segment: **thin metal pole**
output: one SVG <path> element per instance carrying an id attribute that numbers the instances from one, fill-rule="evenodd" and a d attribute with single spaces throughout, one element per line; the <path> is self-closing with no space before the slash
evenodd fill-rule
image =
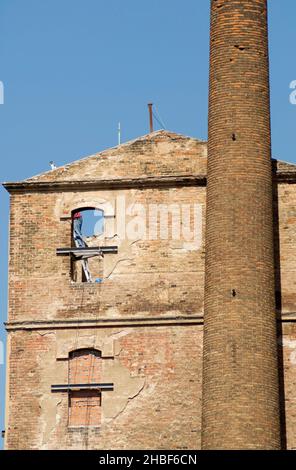
<path id="1" fill-rule="evenodd" d="M 152 108 L 153 104 L 151 103 L 148 104 L 149 114 L 150 129 L 150 133 L 154 132 L 153 131 L 153 113 Z"/>

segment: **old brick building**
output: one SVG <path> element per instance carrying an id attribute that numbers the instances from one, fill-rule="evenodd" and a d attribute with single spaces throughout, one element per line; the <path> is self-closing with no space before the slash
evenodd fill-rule
<path id="1" fill-rule="evenodd" d="M 204 241 L 207 143 L 165 131 L 160 131 L 25 181 L 5 185 L 11 194 L 9 309 L 8 324 L 8 351 L 6 449 L 94 448 L 98 449 L 169 448 L 199 448 L 201 436 L 201 395 L 204 283 Z M 279 350 L 283 352 L 283 368 L 280 363 L 282 402 L 285 419 L 283 434 L 289 448 L 296 447 L 296 331 L 295 327 L 296 241 L 296 165 L 273 161 L 277 297 Z M 105 255 L 101 283 L 75 282 L 72 278 L 71 257 L 55 255 L 58 248 L 71 246 L 71 214 L 73 210 L 91 207 L 105 209 L 105 231 L 103 245 L 118 245 L 118 254 Z M 193 215 L 193 201 L 202 211 L 202 242 L 183 233 L 173 239 L 172 217 L 168 217 L 169 237 L 149 237 L 149 226 L 160 225 L 167 209 L 190 206 Z M 112 231 L 117 225 L 109 222 L 121 216 L 116 204 L 121 204 L 119 196 L 123 196 L 126 204 L 126 227 L 146 207 L 146 235 L 122 238 Z M 73 383 L 114 383 L 113 391 L 52 391 L 52 385 Z"/>
<path id="2" fill-rule="evenodd" d="M 204 252 L 195 236 L 161 237 L 155 231 L 158 216 L 165 217 L 166 205 L 173 208 L 180 205 L 193 208 L 192 202 L 205 206 L 206 143 L 167 132 L 160 131 L 29 180 L 6 186 L 11 194 L 11 210 L 10 293 L 8 329 L 8 386 L 6 448 L 109 448 L 112 441 L 112 448 L 181 447 L 199 446 L 200 436 L 200 405 L 196 406 L 200 399 Z M 118 254 L 105 255 L 104 260 L 90 259 L 90 270 L 95 273 L 96 263 L 103 263 L 101 284 L 74 281 L 71 257 L 55 255 L 57 248 L 72 246 L 71 214 L 75 209 L 95 208 L 104 210 L 104 233 L 99 245 L 118 245 Z M 52 385 L 72 383 L 114 383 L 114 391 L 87 392 L 51 391 Z M 146 234 L 127 233 L 139 209 L 146 210 L 145 224 Z M 123 212 L 126 212 L 126 234 L 122 233 L 120 226 Z M 187 361 L 190 354 L 200 360 Z M 169 216 L 168 227 L 171 232 L 172 222 Z M 80 410 L 75 409 L 75 401 L 79 402 Z"/>
<path id="3" fill-rule="evenodd" d="M 127 449 L 296 448 L 296 292 L 296 165 L 270 159 L 270 129 L 266 0 L 212 0 L 209 143 L 166 131 L 159 131 L 24 181 L 4 185 L 11 195 L 8 339 L 6 449 Z M 87 246 L 77 247 L 73 240 L 74 215 L 91 209 L 100 215 L 100 230 L 87 239 Z"/>

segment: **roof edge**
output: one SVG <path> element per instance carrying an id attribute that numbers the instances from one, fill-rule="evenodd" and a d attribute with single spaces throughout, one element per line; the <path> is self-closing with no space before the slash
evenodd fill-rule
<path id="1" fill-rule="evenodd" d="M 9 182 L 3 183 L 4 188 L 11 194 L 16 193 L 41 192 L 54 192 L 79 190 L 108 189 L 139 188 L 167 187 L 186 186 L 206 186 L 206 175 L 175 175 L 173 176 L 161 176 L 149 177 L 110 179 L 73 181 L 41 182 L 27 181 L 12 183 L 14 182 Z"/>
<path id="2" fill-rule="evenodd" d="M 207 141 L 202 140 L 195 137 L 185 135 L 171 131 L 163 129 L 161 129 L 135 138 L 128 141 L 112 147 L 107 148 L 103 150 L 70 162 L 60 166 L 53 170 L 49 170 L 35 175 L 25 179 L 20 182 L 28 182 L 38 178 L 47 174 L 51 174 L 55 171 L 59 171 L 68 167 L 82 162 L 88 159 L 102 155 L 103 156 L 106 152 L 113 151 L 117 149 L 126 147 L 138 142 L 152 138 L 158 135 L 162 135 L 167 136 L 173 138 L 174 136 L 180 138 L 189 139 L 201 144 L 207 144 Z"/>

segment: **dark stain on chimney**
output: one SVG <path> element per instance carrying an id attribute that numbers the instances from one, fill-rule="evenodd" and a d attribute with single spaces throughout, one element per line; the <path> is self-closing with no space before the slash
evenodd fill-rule
<path id="1" fill-rule="evenodd" d="M 243 46 L 237 45 L 233 46 L 237 49 L 241 50 L 239 51 L 244 51 L 246 48 Z"/>

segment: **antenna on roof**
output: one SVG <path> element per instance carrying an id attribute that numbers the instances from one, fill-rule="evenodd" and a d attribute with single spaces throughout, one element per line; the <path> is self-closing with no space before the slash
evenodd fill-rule
<path id="1" fill-rule="evenodd" d="M 55 161 L 51 161 L 49 162 L 51 169 L 51 170 L 55 170 L 57 167 L 54 162 Z"/>
<path id="2" fill-rule="evenodd" d="M 153 111 L 152 106 L 153 108 L 153 103 L 149 103 L 148 105 L 149 113 L 149 117 L 150 129 L 150 133 L 154 132 L 153 131 Z"/>
<path id="3" fill-rule="evenodd" d="M 119 121 L 118 126 L 118 145 L 122 144 L 121 143 L 121 124 Z"/>

